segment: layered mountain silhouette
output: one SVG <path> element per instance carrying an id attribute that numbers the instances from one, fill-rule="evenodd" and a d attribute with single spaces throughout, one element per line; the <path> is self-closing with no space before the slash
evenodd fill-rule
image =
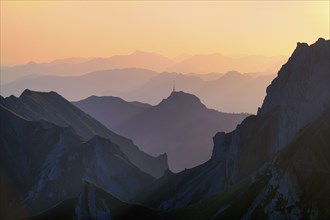
<path id="1" fill-rule="evenodd" d="M 234 71 L 229 71 L 224 75 L 220 78 L 216 80 L 210 81 L 197 91 L 193 92 L 203 100 L 206 105 L 217 110 L 227 112 L 247 112 L 255 114 L 266 93 L 266 88 L 270 83 L 274 79 L 275 75 L 262 75 L 257 77 L 253 77 L 248 74 L 244 74 Z"/>
<path id="2" fill-rule="evenodd" d="M 212 136 L 218 131 L 231 131 L 249 114 L 229 114 L 206 108 L 196 96 L 182 92 L 172 92 L 169 97 L 165 99 L 155 106 L 149 106 L 139 103 L 126 103 L 122 100 L 111 97 L 91 97 L 76 103 L 74 103 L 84 111 L 103 123 L 116 132 L 126 137 L 133 139 L 136 144 L 144 151 L 152 155 L 158 155 L 164 153 L 168 155 L 170 169 L 176 172 L 184 169 L 193 167 L 206 161 L 211 157 L 212 147 Z"/>
<path id="3" fill-rule="evenodd" d="M 52 207 L 62 201 L 76 196 L 83 188 L 83 181 L 89 181 L 102 187 L 116 197 L 126 201 L 131 201 L 138 189 L 150 183 L 154 178 L 140 170 L 130 162 L 128 158 L 120 149 L 118 145 L 114 144 L 111 140 L 96 136 L 89 140 L 77 135 L 72 127 L 61 127 L 43 120 L 35 121 L 29 121 L 22 116 L 8 109 L 1 104 L 0 109 L 1 116 L 0 161 L 2 184 L 1 189 L 2 219 L 10 218 L 16 218 L 20 216 L 37 214 Z"/>
<path id="4" fill-rule="evenodd" d="M 156 177 L 160 177 L 167 168 L 167 159 L 166 155 L 160 155 L 157 157 L 153 157 L 140 150 L 131 140 L 121 136 L 111 131 L 99 122 L 76 107 L 68 101 L 56 93 L 52 92 L 48 93 L 25 90 L 19 98 L 12 96 L 5 98 L 1 97 L 0 104 L 29 120 L 43 120 L 48 121 L 60 126 L 71 126 L 78 134 L 88 140 L 96 135 L 106 138 L 108 138 L 114 143 L 118 145 L 123 153 L 129 158 L 129 160 L 143 171 L 148 173 Z"/>
<path id="5" fill-rule="evenodd" d="M 231 70 L 236 70 L 240 72 L 276 72 L 281 66 L 285 58 L 280 56 L 276 57 L 270 57 L 254 55 L 252 56 L 246 56 L 238 58 L 235 58 L 216 53 L 214 54 L 196 55 L 188 58 L 174 65 L 166 71 L 170 71 L 182 73 L 196 73 L 205 74 L 214 72 L 218 72 L 222 73 Z"/>
<path id="6" fill-rule="evenodd" d="M 156 76 L 151 79 L 141 87 L 129 93 L 119 95 L 126 100 L 132 101 L 136 100 L 147 103 L 154 104 L 158 104 L 168 93 L 170 87 L 174 79 L 178 88 L 182 90 L 195 95 L 201 99 L 206 106 L 225 112 L 243 112 L 256 113 L 256 112 L 266 93 L 266 88 L 270 83 L 274 79 L 275 75 L 263 75 L 255 77 L 235 71 L 230 71 L 223 74 L 215 74 L 219 76 L 216 80 L 203 80 L 201 75 L 192 74 L 186 75 L 174 73 L 162 73 Z"/>
<path id="7" fill-rule="evenodd" d="M 139 51 L 136 51 L 127 55 L 115 55 L 111 57 L 103 58 L 74 58 L 60 59 L 47 63 L 42 63 L 30 62 L 26 64 L 9 67 L 1 66 L 1 85 L 8 83 L 23 77 L 29 77 L 37 75 L 70 76 L 87 74 L 85 73 L 114 69 L 139 68 L 147 69 L 158 72 L 162 72 L 166 71 L 170 72 L 189 73 L 194 73 L 203 74 L 215 72 L 226 72 L 230 70 L 236 70 L 242 72 L 270 72 L 275 73 L 283 62 L 284 57 L 249 56 L 238 58 L 233 58 L 228 56 L 224 56 L 220 54 L 200 55 L 191 56 L 186 55 L 181 58 L 174 61 L 162 55 L 155 53 Z"/>
<path id="8" fill-rule="evenodd" d="M 156 105 L 160 103 L 165 96 L 166 98 L 172 89 L 173 85 L 173 81 L 175 81 L 176 87 L 180 90 L 190 93 L 194 94 L 195 91 L 205 85 L 204 81 L 196 75 L 189 75 L 181 74 L 173 72 L 165 72 L 159 74 L 147 81 L 137 89 L 121 94 L 121 97 L 129 101 L 137 101 L 151 104 Z"/>
<path id="9" fill-rule="evenodd" d="M 30 77 L 21 79 L 5 85 L 1 86 L 1 94 L 4 96 L 14 95 L 18 96 L 20 94 L 27 88 L 31 90 L 48 92 L 52 91 L 56 91 L 63 95 L 66 98 L 70 100 L 79 100 L 94 95 L 103 95 L 107 93 L 114 95 L 119 95 L 122 93 L 139 88 L 143 84 L 158 74 L 156 72 L 144 69 L 132 68 L 127 69 L 120 69 L 108 70 L 93 72 L 79 76 L 52 76 Z"/>
<path id="10" fill-rule="evenodd" d="M 244 112 L 255 113 L 260 105 L 265 94 L 266 88 L 275 76 L 273 75 L 263 75 L 255 77 L 248 74 L 243 74 L 236 71 L 230 71 L 224 74 L 205 74 L 205 77 L 213 77 L 212 80 L 206 79 L 202 75 L 196 74 L 182 74 L 165 72 L 159 74 L 155 72 L 143 69 L 131 69 L 110 70 L 95 72 L 80 76 L 71 77 L 45 76 L 33 78 L 25 78 L 5 85 L 1 87 L 1 95 L 8 96 L 12 94 L 18 96 L 27 88 L 38 91 L 57 91 L 69 100 L 74 101 L 83 99 L 92 95 L 101 96 L 113 96 L 120 97 L 129 101 L 137 101 L 156 105 L 172 91 L 173 79 L 179 89 L 195 95 L 201 99 L 204 104 L 211 108 L 226 112 Z"/>
<path id="11" fill-rule="evenodd" d="M 3 84 L 11 82 L 22 77 L 37 75 L 71 76 L 77 75 L 81 75 L 92 72 L 114 69 L 136 68 L 140 68 L 147 69 L 155 71 L 162 71 L 167 68 L 173 65 L 175 63 L 173 61 L 159 54 L 140 51 L 136 51 L 131 54 L 127 55 L 117 55 L 107 58 L 95 58 L 73 62 L 72 59 L 65 59 L 59 60 L 49 63 L 43 63 L 39 64 L 34 62 L 30 62 L 26 64 L 10 67 L 1 67 L 1 84 Z"/>
<path id="12" fill-rule="evenodd" d="M 132 180 L 140 179 L 142 189 L 134 193 L 132 200 L 118 200 L 108 188 L 94 180 L 81 181 L 75 195 L 63 201 L 57 205 L 36 215 L 30 213 L 22 214 L 33 219 L 71 218 L 91 219 L 176 219 L 329 219 L 330 187 L 330 95 L 329 91 L 330 73 L 329 63 L 330 41 L 321 38 L 311 46 L 300 42 L 287 63 L 283 65 L 277 76 L 267 89 L 267 94 L 256 115 L 247 117 L 236 129 L 228 133 L 218 132 L 213 138 L 214 145 L 211 159 L 198 166 L 176 174 L 168 171 L 159 179 L 150 181 L 151 176 L 142 173 L 124 157 L 125 153 L 121 154 L 120 143 L 117 148 L 115 141 L 98 137 L 86 142 L 85 138 L 73 133 L 73 127 L 61 128 L 49 122 L 27 120 L 37 108 L 33 102 L 18 102 L 12 97 L 1 100 L 1 122 L 1 150 L 7 153 L 1 154 L 1 171 L 18 182 L 24 177 L 29 181 L 39 183 L 47 175 L 48 181 L 35 185 L 51 187 L 53 182 L 49 180 L 57 176 L 59 172 L 51 169 L 64 161 L 68 161 L 70 157 L 63 156 L 64 160 L 47 160 L 49 154 L 44 144 L 36 144 L 42 140 L 57 140 L 46 145 L 50 148 L 62 149 L 63 143 L 57 144 L 58 139 L 65 142 L 65 138 L 48 138 L 51 136 L 71 134 L 67 137 L 76 136 L 78 141 L 84 140 L 82 149 L 88 149 L 95 153 L 102 145 L 111 146 L 108 154 L 99 157 L 106 158 L 115 155 L 122 172 L 126 173 L 127 165 L 135 176 Z M 56 114 L 48 118 L 59 120 L 60 115 L 71 118 L 75 115 L 54 106 L 55 111 L 50 111 L 49 104 L 40 98 L 30 99 L 43 104 L 38 111 L 41 115 Z M 137 115 L 157 107 L 169 110 L 173 109 L 173 100 L 178 100 L 184 107 L 185 94 L 175 92 L 157 106 L 148 108 Z M 36 146 L 35 150 L 28 151 L 28 155 L 45 155 L 33 160 L 26 160 L 24 152 L 31 148 L 28 146 Z M 47 161 L 55 161 L 53 166 L 40 167 L 40 163 L 45 157 Z M 73 144 L 64 151 L 56 152 L 60 155 L 66 155 L 65 152 L 78 151 Z M 31 167 L 39 168 L 40 175 L 28 175 Z M 192 96 L 189 102 L 192 109 L 199 103 Z M 63 190 L 69 191 L 64 184 L 59 184 L 63 186 L 55 195 L 63 195 Z M 23 160 L 8 162 L 16 154 Z M 12 198 L 20 192 L 16 191 L 10 195 L 0 198 Z M 30 109 L 23 115 L 15 109 Z M 81 155 L 98 155 L 87 151 L 83 151 Z M 5 143 L 15 143 L 13 149 Z M 2 193 L 10 192 L 1 186 Z M 105 160 L 91 159 L 91 163 Z M 9 187 L 15 185 L 6 179 Z M 58 106 L 62 104 L 52 99 Z M 5 203 L 14 207 L 15 203 Z M 42 135 L 45 129 L 48 135 Z M 70 165 L 62 168 L 68 170 Z M 23 205 L 16 203 L 17 208 Z M 13 172 L 17 167 L 18 173 Z M 77 171 L 76 176 L 81 177 Z M 42 189 L 40 195 L 44 195 Z"/>

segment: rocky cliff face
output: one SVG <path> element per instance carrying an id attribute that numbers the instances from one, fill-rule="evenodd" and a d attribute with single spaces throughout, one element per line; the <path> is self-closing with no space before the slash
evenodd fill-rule
<path id="1" fill-rule="evenodd" d="M 268 167 L 266 171 L 263 171 L 261 176 L 269 175 L 269 179 L 266 185 L 259 191 L 258 196 L 253 200 L 254 205 L 249 208 L 245 215 L 250 218 L 254 215 L 261 215 L 260 212 L 268 217 L 291 219 L 328 219 L 330 216 L 328 205 L 324 205 L 330 203 L 330 143 L 330 111 L 327 112 L 301 130 L 289 144 L 285 146 L 278 156 Z M 257 173 L 256 178 L 260 177 Z"/>
<path id="2" fill-rule="evenodd" d="M 252 116 L 248 118 L 234 131 L 228 134 L 218 133 L 214 138 L 214 145 L 213 158 L 226 164 L 226 173 L 218 174 L 227 177 L 225 181 L 236 182 L 249 174 L 282 149 L 293 139 L 299 130 L 317 118 L 329 108 L 329 102 L 330 98 L 329 91 L 330 74 L 329 65 L 329 40 L 319 39 L 317 42 L 309 46 L 304 43 L 298 43 L 297 47 L 288 61 L 279 71 L 278 75 L 267 89 L 267 95 L 262 106 L 259 110 L 257 116 Z"/>
<path id="3" fill-rule="evenodd" d="M 329 41 L 320 38 L 317 42 L 310 46 L 305 43 L 298 43 L 296 49 L 286 64 L 279 71 L 278 75 L 267 89 L 267 95 L 260 110 L 259 109 L 258 115 L 264 114 L 277 107 L 279 112 L 279 117 L 275 126 L 277 126 L 277 136 L 270 148 L 270 153 L 273 153 L 283 148 L 297 133 L 301 128 L 321 115 L 329 106 L 330 95 L 329 90 L 330 77 L 329 62 Z"/>

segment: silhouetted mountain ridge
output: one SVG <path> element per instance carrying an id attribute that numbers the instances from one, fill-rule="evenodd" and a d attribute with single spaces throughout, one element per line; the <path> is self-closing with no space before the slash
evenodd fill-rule
<path id="1" fill-rule="evenodd" d="M 218 75 L 216 79 L 204 81 L 202 75 L 194 74 L 187 74 L 187 75 L 175 73 L 162 73 L 152 78 L 139 88 L 130 92 L 120 94 L 120 96 L 126 100 L 131 101 L 136 100 L 155 105 L 159 103 L 172 89 L 173 80 L 175 80 L 177 89 L 193 94 L 201 99 L 204 104 L 210 108 L 216 109 L 223 112 L 246 112 L 255 113 L 258 107 L 264 98 L 266 87 L 276 75 L 269 75 L 254 77 L 248 74 L 243 74 L 236 71 L 229 71 L 224 74 Z"/>
<path id="2" fill-rule="evenodd" d="M 201 102 L 199 98 L 191 94 L 183 92 L 184 91 L 173 91 L 168 98 L 164 99 L 158 104 L 159 108 L 166 108 L 168 109 L 172 107 L 176 110 L 193 110 L 206 108 L 206 106 Z"/>
<path id="3" fill-rule="evenodd" d="M 144 103 L 136 102 L 127 102 L 119 97 L 105 96 L 100 97 L 96 96 L 91 96 L 87 98 L 73 103 L 73 104 L 81 109 L 91 115 L 110 129 L 113 130 L 121 123 L 126 120 L 143 111 L 152 106 Z"/>
<path id="4" fill-rule="evenodd" d="M 120 146 L 121 150 L 128 156 L 131 162 L 140 168 L 140 169 L 157 177 L 163 175 L 164 170 L 167 169 L 167 160 L 166 155 L 160 155 L 156 157 L 152 157 L 142 151 L 130 140 L 111 131 L 99 122 L 73 105 L 68 101 L 53 91 L 48 93 L 42 92 L 36 92 L 26 89 L 19 98 L 13 96 L 6 98 L 1 98 L 1 104 L 22 116 L 30 120 L 38 120 L 42 119 L 56 124 L 60 126 L 72 126 L 78 134 L 87 139 L 89 139 L 96 135 L 98 135 L 109 139 Z"/>
<path id="5" fill-rule="evenodd" d="M 159 179 L 145 184 L 143 189 L 135 195 L 134 205 L 118 200 L 104 190 L 87 181 L 75 183 L 79 178 L 62 178 L 83 187 L 75 189 L 81 193 L 36 217 L 37 218 L 49 218 L 64 210 L 67 218 L 110 218 L 125 219 L 129 218 L 148 219 L 299 219 L 329 219 L 330 183 L 330 102 L 330 70 L 329 66 L 330 40 L 320 39 L 311 46 L 300 42 L 287 63 L 283 65 L 277 76 L 268 88 L 266 97 L 257 115 L 248 116 L 232 132 L 218 132 L 213 139 L 213 150 L 211 159 L 198 166 L 176 174 L 168 171 Z M 177 145 L 182 140 L 191 142 L 191 137 L 196 137 L 195 142 L 198 150 L 205 146 L 196 140 L 202 137 L 203 131 L 216 121 L 213 117 L 218 111 L 203 108 L 198 98 L 179 92 L 175 92 L 157 106 L 151 106 L 122 123 L 122 132 L 130 133 L 145 142 L 162 137 L 161 141 L 157 140 L 150 146 L 160 148 L 163 143 L 166 148 L 178 150 Z M 5 123 L 0 126 L 6 133 L 1 139 L 2 150 L 9 151 L 13 150 L 5 144 L 12 142 L 21 147 L 23 151 L 34 144 L 24 145 L 25 140 L 32 142 L 42 140 L 49 140 L 48 135 L 70 134 L 67 139 L 51 139 L 56 141 L 48 146 L 57 145 L 57 140 L 71 140 L 73 136 L 70 129 L 63 131 L 53 124 L 26 121 L 8 111 L 1 105 L 1 110 L 5 111 L 10 117 L 2 119 Z M 111 155 L 96 153 L 107 142 L 97 138 L 92 145 L 102 145 L 97 147 L 86 146 L 82 151 L 89 162 L 102 164 L 98 156 L 106 162 L 126 161 Z M 39 184 L 46 178 L 54 180 L 59 170 L 52 170 L 62 161 L 70 161 L 68 155 L 59 150 L 60 160 L 51 160 L 54 166 L 46 167 L 36 180 Z M 27 94 L 29 102 L 15 102 L 15 98 L 1 98 L 1 102 L 14 109 L 27 108 L 37 98 Z M 40 157 L 35 160 L 23 159 L 26 155 L 17 149 L 18 163 L 24 168 L 18 170 L 28 176 L 29 161 L 37 164 L 45 157 Z M 181 104 L 183 96 L 189 102 L 183 104 L 204 110 L 198 111 L 182 111 L 174 106 Z M 181 146 L 189 146 L 189 152 L 181 155 L 177 152 L 168 156 L 177 155 L 183 158 L 193 155 L 193 144 L 186 143 Z M 0 165 L 12 157 L 13 153 L 0 153 Z M 121 173 L 125 176 L 127 166 L 119 164 L 118 169 L 125 168 Z M 10 175 L 17 175 L 13 167 L 8 168 Z M 46 136 L 42 135 L 44 127 L 49 128 Z M 102 170 L 97 169 L 90 173 L 102 174 Z M 186 137 L 177 130 L 191 133 Z M 49 107 L 50 103 L 44 102 L 42 108 Z M 35 147 L 43 152 L 40 144 Z M 104 175 L 109 174 L 109 170 L 105 169 Z M 15 127 L 22 129 L 15 133 Z M 12 124 L 13 129 L 5 125 Z M 206 149 L 202 148 L 198 156 Z M 71 166 L 62 166 L 67 170 Z M 29 124 L 23 128 L 21 124 Z M 72 161 L 81 162 L 77 158 Z M 89 169 L 81 169 L 88 173 Z M 63 194 L 61 190 L 56 196 Z M 49 111 L 39 111 L 44 114 Z M 39 138 L 29 138 L 35 135 Z M 44 192 L 50 192 L 47 187 Z M 215 128 L 220 131 L 218 124 Z M 43 194 L 48 198 L 50 194 Z M 213 116 L 204 115 L 203 112 Z M 76 149 L 64 148 L 75 151 Z M 74 172 L 74 176 L 80 173 Z"/>

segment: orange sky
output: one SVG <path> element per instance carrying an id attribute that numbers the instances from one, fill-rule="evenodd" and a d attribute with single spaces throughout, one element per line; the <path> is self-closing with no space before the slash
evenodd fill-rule
<path id="1" fill-rule="evenodd" d="M 37 1 L 33 2 L 23 1 L 1 1 L 1 65 L 10 65 L 32 61 L 43 62 L 66 57 L 105 57 L 117 54 L 127 54 L 137 50 L 157 52 L 173 58 L 182 53 L 194 54 L 201 53 L 221 53 L 227 55 L 248 55 L 252 54 L 269 55 L 290 55 L 295 46 L 297 41 L 311 43 L 315 42 L 318 37 L 329 38 L 329 1 L 306 1 L 286 2 L 282 1 L 252 2 L 241 1 L 228 2 L 222 1 L 200 2 L 196 1 L 188 2 L 157 2 L 130 1 L 126 2 L 106 1 L 75 1 L 71 2 L 61 1 Z"/>

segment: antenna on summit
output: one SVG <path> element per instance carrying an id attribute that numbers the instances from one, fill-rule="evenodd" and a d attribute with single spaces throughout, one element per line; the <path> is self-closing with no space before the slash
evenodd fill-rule
<path id="1" fill-rule="evenodd" d="M 173 92 L 175 92 L 175 80 L 173 80 Z"/>

